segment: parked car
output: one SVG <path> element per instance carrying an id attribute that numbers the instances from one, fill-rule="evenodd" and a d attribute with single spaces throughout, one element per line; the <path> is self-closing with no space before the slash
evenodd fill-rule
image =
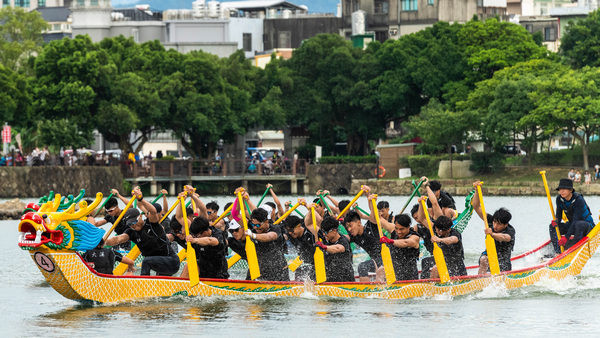
<path id="1" fill-rule="evenodd" d="M 506 154 L 517 155 L 526 155 L 526 152 L 520 149 L 520 146 L 516 145 L 506 145 L 502 148 L 501 152 Z"/>

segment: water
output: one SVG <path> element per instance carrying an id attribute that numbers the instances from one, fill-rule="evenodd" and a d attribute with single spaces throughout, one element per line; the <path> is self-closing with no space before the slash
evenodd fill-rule
<path id="1" fill-rule="evenodd" d="M 478 293 L 459 297 L 428 298 L 394 301 L 375 299 L 351 299 L 319 298 L 309 295 L 301 298 L 235 297 L 194 298 L 180 297 L 115 304 L 85 305 L 66 299 L 50 288 L 28 254 L 17 247 L 17 221 L 0 221 L 0 227 L 5 228 L 5 235 L 0 237 L 0 244 L 5 254 L 0 260 L 0 310 L 3 314 L 2 331 L 5 336 L 102 336 L 119 334 L 130 336 L 154 335 L 175 336 L 290 336 L 295 337 L 308 335 L 366 337 L 376 334 L 383 337 L 407 335 L 429 337 L 436 335 L 446 336 L 455 333 L 468 336 L 527 336 L 594 335 L 600 331 L 600 323 L 596 316 L 600 295 L 600 258 L 598 253 L 590 260 L 580 276 L 559 281 L 545 280 L 535 285 L 515 290 L 491 287 Z M 535 247 L 548 239 L 547 226 L 550 218 L 546 197 L 486 197 L 486 208 L 489 213 L 504 205 L 513 213 L 512 223 L 517 231 L 514 255 Z M 475 215 L 463 235 L 467 265 L 475 264 L 484 246 L 482 223 Z M 396 211 L 405 203 L 405 197 L 383 197 Z M 600 197 L 588 197 L 587 200 L 596 218 L 600 205 Z M 229 198 L 214 197 L 222 207 Z M 367 208 L 366 199 L 361 198 L 361 207 Z"/>

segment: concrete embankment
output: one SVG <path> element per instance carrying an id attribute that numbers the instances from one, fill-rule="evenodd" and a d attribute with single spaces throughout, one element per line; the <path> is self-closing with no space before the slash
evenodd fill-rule
<path id="1" fill-rule="evenodd" d="M 97 192 L 102 192 L 106 193 L 109 188 L 121 188 L 123 184 L 123 177 L 118 167 L 74 167 L 45 166 L 41 167 L 0 167 L 0 198 L 12 198 L 16 197 L 25 198 L 37 198 L 41 196 L 47 195 L 50 190 L 65 195 L 71 194 L 77 195 L 81 189 L 86 189 L 86 195 L 91 196 Z"/>
<path id="2" fill-rule="evenodd" d="M 491 196 L 547 196 L 542 181 L 505 181 L 499 180 L 485 182 L 483 189 L 484 195 Z M 391 180 L 381 179 L 353 179 L 350 192 L 356 192 L 360 190 L 361 185 L 367 185 L 371 187 L 372 191 L 384 195 L 407 195 L 411 194 L 414 188 L 410 180 L 390 179 Z M 464 179 L 462 180 L 439 180 L 445 190 L 454 195 L 465 195 L 472 190 L 473 179 Z M 575 190 L 585 195 L 600 195 L 600 184 L 594 183 L 589 185 L 583 184 L 575 184 Z M 555 194 L 554 188 L 555 182 L 550 182 L 551 194 Z"/>

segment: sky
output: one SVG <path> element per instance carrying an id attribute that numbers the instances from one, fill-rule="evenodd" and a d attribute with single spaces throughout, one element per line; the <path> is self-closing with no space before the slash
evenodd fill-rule
<path id="1" fill-rule="evenodd" d="M 112 0 L 112 5 L 117 8 L 130 7 L 136 4 L 149 4 L 151 8 L 156 10 L 175 9 L 191 9 L 193 0 Z M 315 13 L 336 13 L 337 7 L 339 0 L 287 0 L 290 2 L 297 5 L 305 5 L 309 7 L 309 12 Z"/>

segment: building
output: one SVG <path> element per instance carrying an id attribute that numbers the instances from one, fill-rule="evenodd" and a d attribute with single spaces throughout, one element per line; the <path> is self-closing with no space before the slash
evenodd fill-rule
<path id="1" fill-rule="evenodd" d="M 364 32 L 374 32 L 375 39 L 382 42 L 390 38 L 396 39 L 403 35 L 410 34 L 431 26 L 438 21 L 457 22 L 466 22 L 470 20 L 476 15 L 482 19 L 498 16 L 502 19 L 506 19 L 507 0 L 448 0 L 444 1 L 434 0 L 342 0 L 342 34 L 349 38 L 354 34 L 352 29 L 353 13 L 360 11 L 364 11 Z"/>
<path id="2" fill-rule="evenodd" d="M 48 23 L 49 27 L 47 31 L 43 33 L 43 38 L 45 43 L 55 40 L 59 40 L 65 37 L 71 37 L 72 33 L 71 25 L 72 21 L 70 8 L 66 7 L 40 7 L 36 9 L 41 15 L 44 20 Z"/>
<path id="3" fill-rule="evenodd" d="M 49 7 L 67 7 L 67 8 L 71 6 L 73 0 L 2 0 L 0 3 L 0 8 L 5 7 L 18 7 L 23 8 L 29 10 L 33 10 L 38 8 Z"/>
<path id="4" fill-rule="evenodd" d="M 559 21 L 557 17 L 541 16 L 519 16 L 519 24 L 525 28 L 529 33 L 534 34 L 538 32 L 542 33 L 542 39 L 543 43 L 550 51 L 557 52 L 560 44 L 559 35 Z"/>

